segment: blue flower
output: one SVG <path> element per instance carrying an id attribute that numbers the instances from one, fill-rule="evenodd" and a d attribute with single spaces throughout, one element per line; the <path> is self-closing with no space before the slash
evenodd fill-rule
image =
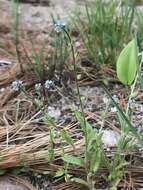
<path id="1" fill-rule="evenodd" d="M 66 23 L 62 20 L 57 20 L 55 23 L 55 27 L 58 27 L 62 29 L 66 27 Z"/>
<path id="2" fill-rule="evenodd" d="M 66 23 L 62 20 L 57 20 L 55 23 L 55 31 L 59 33 L 62 29 L 65 29 L 66 25 Z"/>
<path id="3" fill-rule="evenodd" d="M 119 103 L 119 99 L 117 95 L 113 95 L 112 97 L 116 103 Z"/>
<path id="4" fill-rule="evenodd" d="M 35 89 L 36 91 L 40 91 L 42 86 L 41 83 L 37 83 L 36 85 L 35 83 Z"/>
<path id="5" fill-rule="evenodd" d="M 23 86 L 23 82 L 20 80 L 17 80 L 13 81 L 11 86 L 14 91 L 19 91 Z"/>
<path id="6" fill-rule="evenodd" d="M 49 88 L 54 86 L 54 82 L 51 80 L 46 80 L 45 84 L 44 85 L 46 89 L 50 89 Z"/>

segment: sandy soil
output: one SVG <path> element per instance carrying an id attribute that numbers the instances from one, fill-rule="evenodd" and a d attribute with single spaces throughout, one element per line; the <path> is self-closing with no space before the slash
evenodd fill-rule
<path id="1" fill-rule="evenodd" d="M 62 18 L 67 19 L 68 17 L 76 8 L 81 9 L 83 8 L 83 0 L 50 0 L 49 6 L 48 4 L 44 4 L 44 5 L 40 3 L 35 4 L 31 3 L 20 3 L 19 11 L 21 20 L 21 23 L 25 29 L 26 28 L 36 30 L 44 30 L 44 31 L 48 29 L 48 26 L 51 20 L 51 14 L 55 15 L 53 16 L 58 16 L 58 15 Z M 0 24 L 9 25 L 12 21 L 12 10 L 10 1 L 6 0 L 0 0 L 0 9 L 1 15 Z"/>

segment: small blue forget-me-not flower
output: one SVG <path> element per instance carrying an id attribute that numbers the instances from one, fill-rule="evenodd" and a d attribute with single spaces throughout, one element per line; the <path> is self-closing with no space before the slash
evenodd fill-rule
<path id="1" fill-rule="evenodd" d="M 23 86 L 23 82 L 20 80 L 16 80 L 12 82 L 11 86 L 14 91 L 19 91 Z"/>
<path id="2" fill-rule="evenodd" d="M 50 80 L 46 80 L 46 81 L 44 85 L 46 89 L 50 89 L 49 88 L 54 86 L 54 81 Z"/>
<path id="3" fill-rule="evenodd" d="M 40 91 L 42 86 L 41 83 L 37 83 L 36 85 L 35 83 L 35 89 L 36 91 Z"/>
<path id="4" fill-rule="evenodd" d="M 55 23 L 55 31 L 58 32 L 59 32 L 63 29 L 65 29 L 66 25 L 66 23 L 62 20 L 57 20 Z"/>

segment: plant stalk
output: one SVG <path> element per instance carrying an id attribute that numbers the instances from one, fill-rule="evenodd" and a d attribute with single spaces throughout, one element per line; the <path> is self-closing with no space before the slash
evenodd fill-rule
<path id="1" fill-rule="evenodd" d="M 74 70 L 75 76 L 75 80 L 77 91 L 80 104 L 81 113 L 83 118 L 84 124 L 84 126 L 85 130 L 84 128 L 85 138 L 85 150 L 86 148 L 85 153 L 85 160 L 86 166 L 85 167 L 87 174 L 88 172 L 88 168 L 87 164 L 88 165 L 87 161 L 88 163 L 87 156 L 87 136 L 86 121 L 85 116 L 84 109 L 81 97 L 80 92 L 78 81 L 77 74 L 76 61 L 74 47 L 70 36 L 68 32 L 63 27 L 62 29 L 66 34 L 69 40 L 71 48 L 72 55 L 73 61 Z"/>

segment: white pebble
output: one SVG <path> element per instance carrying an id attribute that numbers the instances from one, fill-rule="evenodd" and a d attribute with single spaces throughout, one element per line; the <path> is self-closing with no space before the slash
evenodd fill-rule
<path id="1" fill-rule="evenodd" d="M 107 147 L 115 147 L 116 146 L 120 136 L 119 133 L 116 132 L 112 130 L 105 130 L 103 131 L 102 140 L 103 144 Z"/>

